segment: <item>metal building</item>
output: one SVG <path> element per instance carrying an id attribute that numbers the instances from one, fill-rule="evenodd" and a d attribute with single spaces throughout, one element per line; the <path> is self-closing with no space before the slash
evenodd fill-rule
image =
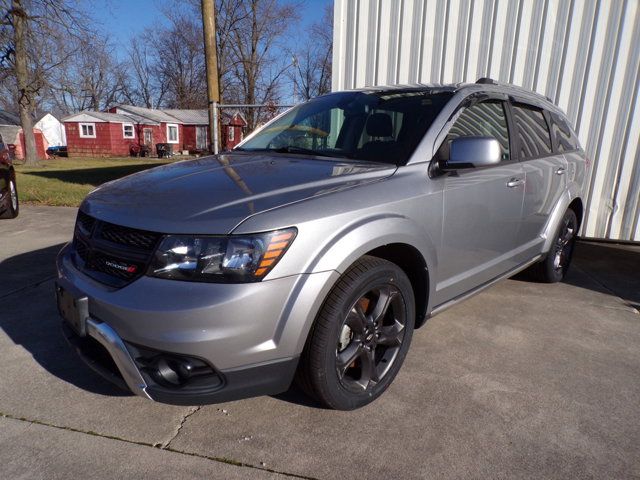
<path id="1" fill-rule="evenodd" d="M 582 235 L 588 237 L 640 241 L 640 0 L 335 0 L 334 31 L 333 90 L 340 90 L 372 85 L 427 83 L 471 82 L 485 76 L 531 89 L 548 96 L 567 113 L 594 165 L 590 179 L 587 210 Z"/>

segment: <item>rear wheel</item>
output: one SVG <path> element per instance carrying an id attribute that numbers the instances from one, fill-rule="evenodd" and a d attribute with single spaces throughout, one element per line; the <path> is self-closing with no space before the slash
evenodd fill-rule
<path id="1" fill-rule="evenodd" d="M 313 327 L 303 353 L 297 379 L 302 388 L 311 396 L 327 407 L 342 410 L 350 410 L 364 406 L 379 397 L 390 385 L 402 365 L 411 341 L 415 318 L 414 296 L 410 281 L 402 270 L 397 265 L 382 259 L 366 256 L 356 262 L 341 278 L 328 296 Z"/>
<path id="2" fill-rule="evenodd" d="M 575 213 L 572 209 L 568 209 L 565 213 L 556 233 L 554 241 L 545 259 L 531 267 L 529 272 L 535 280 L 547 283 L 555 283 L 561 281 L 565 276 L 570 266 L 572 258 L 578 226 L 577 218 Z"/>
<path id="3" fill-rule="evenodd" d="M 19 202 L 15 178 L 13 175 L 10 175 L 8 183 L 8 189 L 3 208 L 2 214 L 0 214 L 0 218 L 16 218 L 19 213 Z"/>

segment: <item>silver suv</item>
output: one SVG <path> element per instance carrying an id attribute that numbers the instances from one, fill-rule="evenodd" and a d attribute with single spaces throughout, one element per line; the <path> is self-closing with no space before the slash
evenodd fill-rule
<path id="1" fill-rule="evenodd" d="M 583 215 L 582 193 L 589 164 L 564 114 L 545 97 L 485 79 L 473 84 L 379 88 L 328 94 L 291 109 L 255 132 L 230 153 L 167 165 L 105 184 L 91 193 L 80 207 L 73 240 L 58 255 L 57 297 L 66 336 L 84 359 L 100 373 L 141 396 L 172 404 L 203 404 L 286 391 L 294 380 L 323 405 L 337 409 L 355 409 L 372 401 L 386 390 L 402 366 L 414 331 L 431 316 L 498 281 L 528 267 L 531 275 L 545 282 L 560 282 L 569 267 L 575 237 Z"/>

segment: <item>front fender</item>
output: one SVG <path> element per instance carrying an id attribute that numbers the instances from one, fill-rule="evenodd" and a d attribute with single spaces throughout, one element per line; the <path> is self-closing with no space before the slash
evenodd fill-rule
<path id="1" fill-rule="evenodd" d="M 359 220 L 346 225 L 335 233 L 318 249 L 309 265 L 309 273 L 317 272 L 332 271 L 342 274 L 354 263 L 360 258 L 375 249 L 392 244 L 398 244 L 410 246 L 420 254 L 427 268 L 428 290 L 424 292 L 427 312 L 431 310 L 430 300 L 434 298 L 435 290 L 435 274 L 438 264 L 435 244 L 430 233 L 408 218 L 397 214 L 381 214 Z"/>
<path id="2" fill-rule="evenodd" d="M 302 275 L 290 302 L 286 305 L 281 325 L 281 337 L 283 343 L 296 345 L 294 354 L 299 354 L 302 350 L 312 324 L 326 297 L 341 276 L 354 262 L 374 249 L 391 244 L 406 244 L 417 250 L 422 256 L 427 267 L 427 275 L 431 276 L 437 268 L 436 248 L 429 234 L 415 223 L 403 216 L 395 214 L 380 214 L 349 223 L 327 237 L 325 241 L 316 245 L 314 252 L 309 258 L 305 271 L 309 275 Z M 428 281 L 429 291 L 425 293 L 427 304 L 434 295 L 435 282 Z M 431 310 L 432 305 L 428 304 L 427 311 Z"/>
<path id="3" fill-rule="evenodd" d="M 437 258 L 435 246 L 428 232 L 406 217 L 395 214 L 381 214 L 359 220 L 344 226 L 325 242 L 316 254 L 309 266 L 311 273 L 332 270 L 342 273 L 359 258 L 372 250 L 385 245 L 394 244 L 404 244 L 412 246 L 421 253 L 429 270 L 435 270 L 437 266 Z"/>

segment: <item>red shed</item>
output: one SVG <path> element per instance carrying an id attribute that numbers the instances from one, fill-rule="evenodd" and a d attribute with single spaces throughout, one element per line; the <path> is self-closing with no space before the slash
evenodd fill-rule
<path id="1" fill-rule="evenodd" d="M 25 145 L 23 132 L 21 127 L 17 125 L 0 125 L 0 136 L 2 137 L 2 141 L 8 145 L 13 147 L 15 158 L 20 160 L 24 158 Z M 34 132 L 36 147 L 36 154 L 39 159 L 45 159 L 49 158 L 46 152 L 48 144 L 44 136 L 40 130 L 34 128 Z"/>
<path id="2" fill-rule="evenodd" d="M 234 111 L 223 111 L 221 117 L 221 146 L 222 150 L 231 150 L 243 140 L 244 134 L 244 130 L 247 126 L 247 122 L 243 115 L 238 110 Z"/>

